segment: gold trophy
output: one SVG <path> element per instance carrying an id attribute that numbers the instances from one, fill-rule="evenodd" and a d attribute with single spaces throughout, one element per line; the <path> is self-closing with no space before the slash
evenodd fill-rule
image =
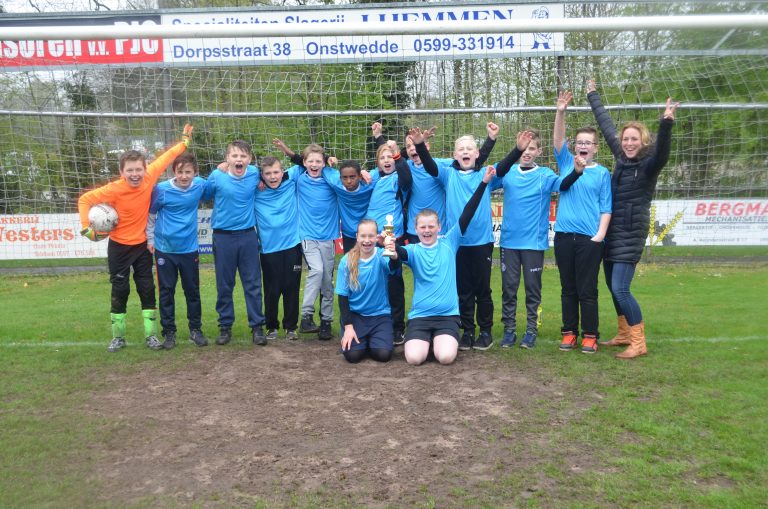
<path id="1" fill-rule="evenodd" d="M 384 230 L 384 238 L 390 237 L 394 237 L 394 229 L 395 227 L 393 223 L 394 216 L 391 214 L 385 216 L 386 222 L 387 223 L 383 226 Z M 383 250 L 382 255 L 390 258 L 395 256 L 396 252 L 386 249 Z"/>

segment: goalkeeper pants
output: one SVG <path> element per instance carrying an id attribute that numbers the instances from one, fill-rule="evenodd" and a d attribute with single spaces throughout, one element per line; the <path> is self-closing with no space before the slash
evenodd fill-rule
<path id="1" fill-rule="evenodd" d="M 111 313 L 125 313 L 130 292 L 130 272 L 133 267 L 133 277 L 140 300 L 142 309 L 155 309 L 156 305 L 154 280 L 152 272 L 153 260 L 152 255 L 147 248 L 146 242 L 135 245 L 124 245 L 109 239 L 107 251 L 107 257 L 111 286 Z"/>

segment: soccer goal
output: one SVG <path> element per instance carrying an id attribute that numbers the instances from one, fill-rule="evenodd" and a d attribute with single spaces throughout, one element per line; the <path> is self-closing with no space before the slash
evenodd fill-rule
<path id="1" fill-rule="evenodd" d="M 467 133 L 484 139 L 486 122 L 496 122 L 502 130 L 490 161 L 496 161 L 512 148 L 516 131 L 530 127 L 541 130 L 544 151 L 539 163 L 556 168 L 550 141 L 557 90 L 570 88 L 576 96 L 567 121 L 570 128 L 595 124 L 586 101 L 585 82 L 593 77 L 617 125 L 630 119 L 645 121 L 654 132 L 667 96 L 680 101 L 670 162 L 660 177 L 656 199 L 678 201 L 666 215 L 659 207 L 659 226 L 682 205 L 695 220 L 696 206 L 720 232 L 749 224 L 728 243 L 768 244 L 766 211 L 768 194 L 768 18 L 762 3 L 659 2 L 521 3 L 461 2 L 313 7 L 264 7 L 244 9 L 20 15 L 0 15 L 0 146 L 0 248 L 13 257 L 9 239 L 15 224 L 43 214 L 73 214 L 81 191 L 116 177 L 119 152 L 134 148 L 153 154 L 175 139 L 185 121 L 195 124 L 193 148 L 204 176 L 217 163 L 227 142 L 240 137 L 252 143 L 256 156 L 279 155 L 271 140 L 278 138 L 297 151 L 314 141 L 335 157 L 371 163 L 375 148 L 370 139 L 370 124 L 381 121 L 386 136 L 402 143 L 407 127 L 438 127 L 431 144 L 434 155 L 450 157 L 454 139 Z M 597 155 L 602 165 L 613 166 L 607 147 Z"/>

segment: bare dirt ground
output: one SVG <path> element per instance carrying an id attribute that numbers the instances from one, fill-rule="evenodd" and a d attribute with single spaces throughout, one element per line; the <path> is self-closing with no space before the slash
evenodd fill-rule
<path id="1" fill-rule="evenodd" d="M 335 343 L 277 341 L 264 348 L 248 349 L 212 346 L 189 353 L 190 363 L 178 369 L 146 369 L 138 373 L 113 375 L 108 389 L 96 394 L 83 411 L 110 424 L 110 439 L 95 447 L 99 462 L 92 479 L 103 484 L 104 504 L 122 506 L 135 504 L 153 506 L 252 507 L 257 500 L 271 507 L 302 505 L 329 507 L 343 505 L 372 507 L 465 506 L 461 493 L 512 477 L 526 479 L 500 506 L 513 506 L 512 500 L 546 488 L 550 481 L 525 474 L 530 465 L 561 460 L 575 470 L 592 464 L 588 450 L 554 450 L 547 438 L 546 427 L 566 425 L 572 417 L 598 401 L 599 396 L 585 393 L 576 400 L 547 375 L 529 367 L 517 372 L 504 359 L 475 352 L 462 352 L 454 365 L 447 367 L 431 362 L 417 368 L 406 365 L 400 348 L 391 363 L 381 364 L 368 360 L 354 366 L 345 362 Z"/>

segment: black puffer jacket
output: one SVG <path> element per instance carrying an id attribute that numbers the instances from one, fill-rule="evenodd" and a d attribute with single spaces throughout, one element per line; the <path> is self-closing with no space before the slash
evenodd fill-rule
<path id="1" fill-rule="evenodd" d="M 661 119 L 655 144 L 639 158 L 629 159 L 624 155 L 615 125 L 603 105 L 597 92 L 590 92 L 588 98 L 593 112 L 603 136 L 611 150 L 616 161 L 611 180 L 612 200 L 612 214 L 605 241 L 605 259 L 610 261 L 636 264 L 640 260 L 649 230 L 651 201 L 656 187 L 658 176 L 668 160 L 670 150 L 671 130 L 674 122 L 670 119 Z"/>

